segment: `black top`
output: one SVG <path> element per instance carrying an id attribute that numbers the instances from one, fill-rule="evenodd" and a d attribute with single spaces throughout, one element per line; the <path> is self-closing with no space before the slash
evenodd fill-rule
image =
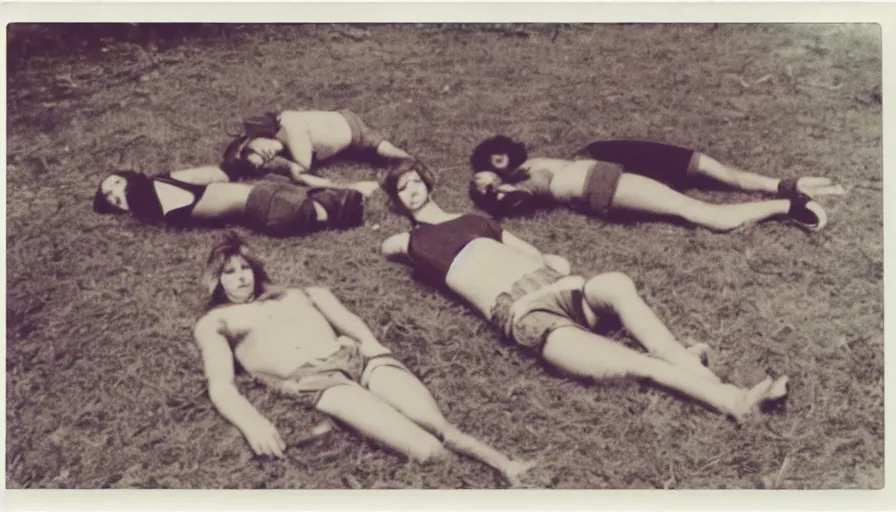
<path id="1" fill-rule="evenodd" d="M 164 213 L 160 199 L 154 185 L 146 191 L 152 197 L 143 199 L 144 206 L 141 210 L 142 216 L 148 220 L 155 222 L 163 221 L 168 224 L 181 226 L 189 223 L 193 210 L 205 192 L 207 185 L 201 185 L 184 182 L 170 177 L 166 175 L 151 177 L 151 183 L 159 182 L 174 186 L 189 193 L 193 196 L 193 200 L 189 204 L 176 208 Z"/>
<path id="2" fill-rule="evenodd" d="M 440 284 L 444 283 L 447 273 L 454 259 L 466 245 L 478 238 L 490 238 L 501 242 L 502 229 L 498 221 L 478 215 L 466 214 L 452 220 L 436 224 L 418 223 L 410 233 L 408 253 L 419 276 L 425 280 Z"/>

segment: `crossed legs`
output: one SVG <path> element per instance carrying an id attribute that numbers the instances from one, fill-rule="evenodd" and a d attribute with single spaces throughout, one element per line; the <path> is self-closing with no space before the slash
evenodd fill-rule
<path id="1" fill-rule="evenodd" d="M 646 354 L 625 347 L 609 339 L 578 328 L 560 328 L 550 334 L 544 347 L 543 356 L 547 362 L 573 375 L 598 379 L 631 377 L 647 379 L 690 396 L 740 421 L 754 411 L 756 407 L 765 401 L 783 398 L 786 394 L 787 377 L 774 380 L 767 378 L 749 389 L 722 382 L 720 378 L 701 364 L 699 356 L 681 345 L 638 294 L 630 278 L 620 273 L 607 273 L 592 278 L 584 284 L 584 301 L 597 314 L 610 312 L 617 315 L 628 330 L 648 350 Z"/>

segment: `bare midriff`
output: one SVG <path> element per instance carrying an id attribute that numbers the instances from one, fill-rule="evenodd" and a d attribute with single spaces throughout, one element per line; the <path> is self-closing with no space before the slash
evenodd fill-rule
<path id="1" fill-rule="evenodd" d="M 561 203 L 571 203 L 583 198 L 589 169 L 595 164 L 596 160 L 570 160 L 547 158 L 534 158 L 527 161 L 525 166 L 532 175 L 548 172 L 551 176 L 549 185 L 550 193 L 553 199 Z"/>
<path id="2" fill-rule="evenodd" d="M 351 128 L 343 115 L 334 111 L 285 111 L 279 115 L 281 126 L 293 129 L 306 131 L 311 142 L 314 153 L 319 160 L 327 159 L 348 147 L 352 141 Z M 280 141 L 286 143 L 285 139 Z"/>
<path id="3" fill-rule="evenodd" d="M 229 306 L 225 312 L 225 321 L 230 334 L 242 338 L 234 352 L 237 359 L 249 373 L 264 374 L 281 378 L 288 378 L 299 368 L 312 360 L 329 356 L 339 349 L 338 337 L 329 323 L 304 294 L 298 291 L 291 291 L 281 299 Z"/>
<path id="4" fill-rule="evenodd" d="M 490 238 L 479 238 L 467 244 L 455 258 L 446 276 L 446 285 L 479 311 L 485 318 L 489 317 L 498 295 L 509 290 L 519 279 L 543 266 L 541 261 L 528 254 L 519 251 Z"/>
<path id="5" fill-rule="evenodd" d="M 192 218 L 207 220 L 224 220 L 241 216 L 253 186 L 245 183 L 214 183 L 208 185 L 201 199 L 194 208 L 192 214 Z"/>

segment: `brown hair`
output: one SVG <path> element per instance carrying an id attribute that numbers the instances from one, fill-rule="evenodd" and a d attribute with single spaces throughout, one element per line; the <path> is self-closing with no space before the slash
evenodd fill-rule
<path id="1" fill-rule="evenodd" d="M 398 195 L 398 185 L 400 178 L 411 172 L 417 172 L 426 187 L 428 192 L 431 194 L 435 183 L 433 175 L 429 169 L 419 160 L 412 161 L 403 161 L 400 165 L 389 170 L 386 175 L 383 181 L 382 187 L 388 198 L 393 210 L 398 213 L 409 215 L 402 203 Z"/>
<path id="2" fill-rule="evenodd" d="M 221 273 L 226 262 L 234 255 L 242 256 L 253 271 L 254 279 L 254 294 L 256 298 L 272 289 L 273 285 L 272 281 L 265 269 L 263 261 L 257 257 L 242 237 L 234 232 L 228 232 L 221 241 L 215 244 L 210 251 L 202 276 L 202 282 L 208 298 L 205 308 L 206 311 L 230 302 L 226 295 L 220 282 Z"/>

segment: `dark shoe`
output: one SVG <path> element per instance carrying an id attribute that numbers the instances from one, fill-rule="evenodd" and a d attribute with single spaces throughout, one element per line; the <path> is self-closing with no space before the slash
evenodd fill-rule
<path id="1" fill-rule="evenodd" d="M 787 215 L 789 221 L 806 230 L 812 232 L 821 231 L 828 223 L 827 215 L 821 205 L 814 201 L 808 196 L 804 194 L 797 194 L 797 196 L 791 199 L 791 205 Z"/>

